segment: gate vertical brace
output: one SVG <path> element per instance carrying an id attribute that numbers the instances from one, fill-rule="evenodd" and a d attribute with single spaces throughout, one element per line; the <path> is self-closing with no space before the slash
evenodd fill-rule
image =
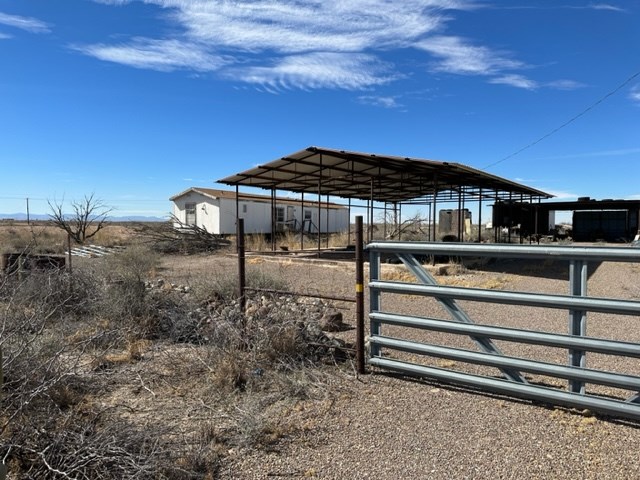
<path id="1" fill-rule="evenodd" d="M 363 244 L 363 220 L 362 216 L 356 216 L 356 239 L 355 243 L 356 253 L 356 283 L 355 287 L 356 301 L 356 357 L 357 371 L 360 375 L 365 373 L 365 361 L 364 322 L 364 267 Z"/>
<path id="2" fill-rule="evenodd" d="M 583 260 L 570 260 L 570 295 L 587 297 L 588 267 L 588 263 Z M 587 311 L 582 310 L 569 310 L 569 334 L 575 336 L 586 336 Z M 570 366 L 584 368 L 586 365 L 586 352 L 583 350 L 569 349 L 569 362 Z M 575 380 L 569 380 L 569 392 L 585 394 L 585 386 L 584 382 Z"/>
<path id="3" fill-rule="evenodd" d="M 398 257 L 408 270 L 414 274 L 420 283 L 427 285 L 438 285 L 438 283 L 432 275 L 422 267 L 419 261 L 411 254 L 397 254 Z M 476 323 L 460 308 L 458 302 L 454 299 L 440 298 L 436 296 L 436 300 L 447 310 L 454 320 L 461 323 L 472 324 Z M 504 355 L 501 351 L 493 342 L 490 338 L 470 336 L 471 338 L 484 352 L 499 355 Z M 527 384 L 528 383 L 524 376 L 519 372 L 513 369 L 501 368 L 500 370 L 507 379 L 517 383 Z"/>
<path id="4" fill-rule="evenodd" d="M 369 256 L 369 273 L 370 281 L 376 281 L 380 279 L 381 263 L 381 259 L 380 252 L 376 251 L 370 251 Z M 370 312 L 380 311 L 381 307 L 381 291 L 369 289 L 370 303 Z M 374 319 L 370 319 L 370 337 L 381 335 L 381 323 Z M 372 343 L 370 347 L 370 358 L 380 356 L 381 346 Z"/>

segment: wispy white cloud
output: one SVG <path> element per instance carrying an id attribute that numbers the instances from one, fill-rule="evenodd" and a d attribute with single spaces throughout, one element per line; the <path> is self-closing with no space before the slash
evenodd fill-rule
<path id="1" fill-rule="evenodd" d="M 529 67 L 510 53 L 497 50 L 460 37 L 443 34 L 452 19 L 451 11 L 481 9 L 481 4 L 474 0 L 406 0 L 399 2 L 384 0 L 270 0 L 266 1 L 192 0 L 138 0 L 161 8 L 174 33 L 170 37 L 162 39 L 134 39 L 116 44 L 104 43 L 74 47 L 79 51 L 100 59 L 137 67 L 159 70 L 189 69 L 197 71 L 218 71 L 221 76 L 276 91 L 285 88 L 318 88 L 367 89 L 407 75 L 393 71 L 400 67 L 381 62 L 384 52 L 395 49 L 418 51 L 433 58 L 432 71 L 461 75 L 487 76 L 495 82 L 529 90 L 539 85 L 521 75 L 521 70 Z M 103 4 L 123 6 L 136 0 L 93 0 Z"/>
<path id="2" fill-rule="evenodd" d="M 50 31 L 48 24 L 35 18 L 8 14 L 0 12 L 0 24 L 21 29 L 33 33 L 46 33 Z"/>
<path id="3" fill-rule="evenodd" d="M 468 75 L 491 75 L 507 69 L 514 69 L 523 68 L 524 64 L 516 60 L 509 59 L 506 54 L 493 51 L 486 47 L 473 45 L 467 40 L 460 37 L 450 36 L 434 36 L 416 43 L 415 46 L 430 53 L 440 59 L 432 64 L 433 70 L 449 73 Z"/>
<path id="4" fill-rule="evenodd" d="M 198 45 L 177 40 L 158 40 L 139 38 L 128 44 L 114 45 L 98 44 L 73 47 L 78 51 L 105 61 L 114 62 L 138 68 L 143 68 L 161 71 L 172 71 L 178 69 L 187 69 L 204 72 L 217 70 L 226 62 L 223 58 L 209 53 Z"/>
<path id="5" fill-rule="evenodd" d="M 398 97 L 394 96 L 382 96 L 367 95 L 363 96 L 359 96 L 358 101 L 363 104 L 391 109 L 395 109 L 404 107 L 405 106 L 398 102 Z"/>
<path id="6" fill-rule="evenodd" d="M 580 82 L 572 80 L 562 79 L 563 80 L 558 80 L 545 83 L 544 86 L 550 88 L 560 90 L 575 90 L 580 88 L 584 88 L 586 85 Z"/>
<path id="7" fill-rule="evenodd" d="M 442 0 L 406 0 L 402 2 L 392 2 L 376 0 L 352 0 L 348 2 L 308 0 L 296 1 L 286 0 L 262 2 L 182 2 L 178 0 L 157 0 L 160 5 L 178 8 L 174 16 L 186 29 L 190 36 L 214 45 L 241 50 L 254 51 L 272 50 L 276 52 L 295 53 L 318 51 L 338 51 L 361 52 L 368 48 L 381 48 L 408 45 L 421 37 L 442 27 L 446 19 L 442 15 L 441 10 L 451 8 L 464 8 L 466 2 Z"/>
<path id="8" fill-rule="evenodd" d="M 584 8 L 588 9 L 599 10 L 606 10 L 611 11 L 622 12 L 626 11 L 625 9 L 614 5 L 603 3 L 597 3 L 595 4 L 590 4 L 584 7 Z"/>
<path id="9" fill-rule="evenodd" d="M 531 90 L 537 89 L 539 87 L 538 83 L 522 75 L 516 74 L 508 74 L 489 79 L 489 82 L 495 84 L 502 84 L 524 89 Z"/>
<path id="10" fill-rule="evenodd" d="M 640 104 L 640 84 L 635 84 L 630 90 L 629 94 L 629 98 L 636 103 Z"/>
<path id="11" fill-rule="evenodd" d="M 387 73 L 389 67 L 372 55 L 322 52 L 288 56 L 281 59 L 272 65 L 266 66 L 233 67 L 223 73 L 228 77 L 241 80 L 248 83 L 261 85 L 277 91 L 282 89 L 295 88 L 341 88 L 351 90 L 359 90 L 386 83 L 394 79 L 393 74 Z"/>
<path id="12" fill-rule="evenodd" d="M 9 39 L 14 37 L 12 35 L 1 32 L 0 33 L 0 40 L 5 39 Z"/>
<path id="13" fill-rule="evenodd" d="M 180 33 L 166 40 L 139 39 L 116 45 L 102 44 L 74 47 L 87 55 L 136 67 L 163 70 L 186 68 L 201 71 L 217 70 L 225 64 L 221 59 L 231 56 L 236 59 L 219 73 L 223 76 L 270 89 L 293 88 L 339 88 L 356 90 L 386 83 L 402 75 L 391 73 L 391 67 L 373 55 L 372 51 L 408 47 L 423 37 L 442 28 L 447 20 L 442 12 L 449 9 L 472 9 L 476 6 L 468 0 L 407 0 L 401 3 L 378 0 L 352 0 L 348 2 L 308 0 L 285 0 L 234 2 L 225 1 L 143 0 L 165 10 L 165 18 L 180 28 Z M 96 0 L 103 4 L 124 5 L 128 0 Z"/>
<path id="14" fill-rule="evenodd" d="M 547 5 L 507 5 L 507 6 L 495 4 L 485 4 L 483 8 L 492 8 L 504 10 L 557 10 L 561 9 L 582 10 L 603 10 L 617 12 L 626 12 L 626 9 L 615 5 L 604 3 L 593 3 L 578 5 L 572 5 L 566 4 L 554 3 Z"/>

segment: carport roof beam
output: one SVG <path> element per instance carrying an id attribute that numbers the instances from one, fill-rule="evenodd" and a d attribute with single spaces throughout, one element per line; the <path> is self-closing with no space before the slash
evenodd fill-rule
<path id="1" fill-rule="evenodd" d="M 220 183 L 237 186 L 241 185 L 301 193 L 320 193 L 336 197 L 385 202 L 407 202 L 418 199 L 429 201 L 436 199 L 444 200 L 453 194 L 461 194 L 464 200 L 482 198 L 486 200 L 508 199 L 513 193 L 530 196 L 533 200 L 551 198 L 551 194 L 457 163 L 374 154 L 317 147 L 309 147 L 287 156 L 219 180 Z M 432 187 L 436 176 L 438 180 L 437 191 Z M 496 192 L 491 195 L 483 194 L 489 191 Z"/>

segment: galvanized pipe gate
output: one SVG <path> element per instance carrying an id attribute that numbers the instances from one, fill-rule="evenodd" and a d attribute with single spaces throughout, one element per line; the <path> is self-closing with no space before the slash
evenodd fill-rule
<path id="1" fill-rule="evenodd" d="M 411 242 L 374 242 L 367 246 L 370 256 L 370 338 L 369 365 L 417 376 L 425 377 L 538 401 L 595 411 L 640 421 L 640 376 L 587 368 L 586 363 L 587 352 L 626 357 L 640 358 L 640 344 L 586 336 L 587 311 L 640 317 L 640 301 L 587 297 L 587 269 L 589 262 L 640 262 L 640 250 L 631 248 L 454 244 Z M 436 255 L 499 258 L 566 260 L 569 266 L 569 295 L 559 295 L 441 286 L 415 256 Z M 567 310 L 569 314 L 569 334 L 554 333 L 487 325 L 472 320 L 460 306 L 458 300 L 518 305 Z M 383 293 L 390 293 L 434 297 L 451 316 L 450 320 L 405 315 L 383 310 L 381 299 Z M 480 350 L 475 351 L 407 340 L 383 335 L 383 325 L 394 326 L 469 336 Z M 504 355 L 492 340 L 500 340 L 568 349 L 568 365 L 564 365 Z M 391 350 L 499 368 L 503 378 L 479 375 L 390 358 L 382 350 Z M 381 279 L 381 254 L 396 255 L 420 283 L 385 281 Z M 585 387 L 589 383 L 624 389 L 633 393 L 627 398 L 616 399 L 589 393 Z M 568 381 L 567 390 L 530 383 L 522 372 L 561 378 Z"/>

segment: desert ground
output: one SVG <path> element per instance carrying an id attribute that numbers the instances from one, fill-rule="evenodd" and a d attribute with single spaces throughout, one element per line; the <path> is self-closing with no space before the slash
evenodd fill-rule
<path id="1" fill-rule="evenodd" d="M 1 317 L 5 383 L 1 409 L 0 454 L 9 468 L 9 478 L 200 478 L 205 479 L 342 478 L 586 478 L 634 478 L 640 476 L 640 460 L 633 446 L 640 441 L 640 430 L 635 422 L 482 392 L 424 379 L 412 379 L 370 368 L 365 375 L 357 375 L 353 360 L 354 304 L 293 295 L 254 293 L 248 299 L 246 316 L 239 313 L 235 290 L 238 260 L 231 249 L 194 255 L 158 254 L 142 243 L 102 258 L 74 259 L 74 273 L 1 277 Z M 247 260 L 249 286 L 331 296 L 353 296 L 355 277 L 354 262 L 249 254 Z M 550 261 L 531 263 L 501 261 L 477 270 L 460 265 L 439 266 L 437 278 L 443 284 L 493 289 L 564 293 L 568 290 L 566 265 Z M 538 330 L 567 332 L 567 312 L 472 303 L 462 305 L 477 322 Z M 590 295 L 630 299 L 640 299 L 640 266 L 603 263 L 590 270 Z M 640 343 L 637 317 L 589 315 L 588 335 Z M 441 308 L 430 299 L 393 294 L 383 298 L 384 309 L 409 314 L 442 316 Z M 506 354 L 566 363 L 566 350 L 499 342 Z M 390 334 L 473 349 L 471 340 L 450 335 L 389 329 Z M 640 366 L 636 360 L 589 355 L 588 365 L 639 375 Z M 492 375 L 492 370 L 435 359 L 425 361 L 435 366 Z M 383 265 L 383 277 L 412 282 L 411 275 L 398 265 Z M 336 332 L 322 331 L 323 319 L 340 311 L 345 325 Z M 530 380 L 561 386 L 560 380 L 530 376 Z M 594 394 L 621 395 L 603 387 L 593 387 Z"/>

